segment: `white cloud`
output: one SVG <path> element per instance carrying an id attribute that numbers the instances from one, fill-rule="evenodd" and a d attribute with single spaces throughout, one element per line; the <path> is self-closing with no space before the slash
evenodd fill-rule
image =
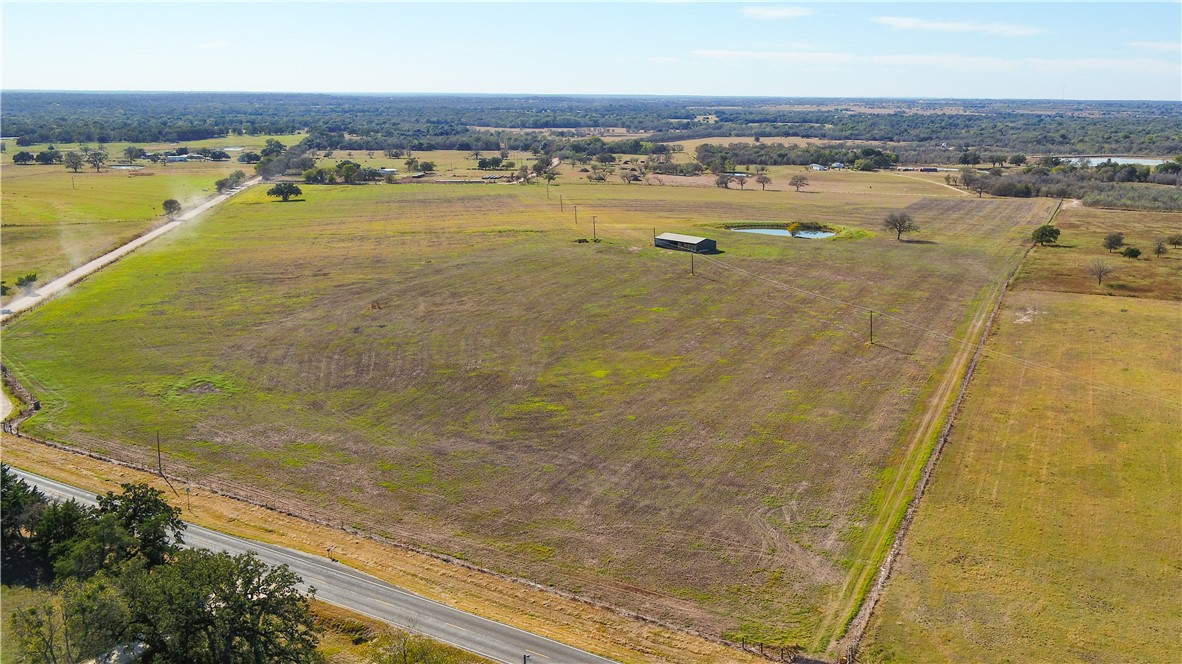
<path id="1" fill-rule="evenodd" d="M 1030 71 L 1046 74 L 1086 74 L 1092 72 L 1108 72 L 1136 76 L 1178 76 L 1182 69 L 1177 63 L 1149 58 L 1010 58 L 953 54 L 918 54 L 858 55 L 841 52 L 761 50 L 757 51 L 735 50 L 695 50 L 692 54 L 699 57 L 725 62 L 758 61 L 824 65 L 872 65 L 882 67 L 938 68 L 980 73 L 999 72 Z"/>
<path id="2" fill-rule="evenodd" d="M 905 17 L 880 16 L 871 18 L 872 22 L 887 26 L 899 30 L 920 30 L 961 33 L 966 32 L 974 32 L 983 34 L 1016 37 L 1037 35 L 1047 31 L 1031 26 L 997 23 L 986 23 L 966 21 L 939 21 Z"/>
<path id="3" fill-rule="evenodd" d="M 753 18 L 764 19 L 789 19 L 812 15 L 816 13 L 814 9 L 805 7 L 785 5 L 773 5 L 771 6 L 747 6 L 740 9 L 741 13 L 746 16 Z"/>
<path id="4" fill-rule="evenodd" d="M 1182 51 L 1182 42 L 1153 42 L 1137 41 L 1135 42 L 1128 42 L 1129 47 L 1156 52 L 1171 53 Z"/>
<path id="5" fill-rule="evenodd" d="M 648 62 L 656 64 L 672 64 L 677 62 L 677 59 L 672 57 L 666 56 L 651 56 L 644 59 Z"/>

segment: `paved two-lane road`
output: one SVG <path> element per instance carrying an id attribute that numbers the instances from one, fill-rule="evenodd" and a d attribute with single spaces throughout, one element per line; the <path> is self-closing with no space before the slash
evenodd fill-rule
<path id="1" fill-rule="evenodd" d="M 458 610 L 403 590 L 381 580 L 325 558 L 285 548 L 226 535 L 206 528 L 189 524 L 184 536 L 187 546 L 237 554 L 253 551 L 264 561 L 272 565 L 286 564 L 291 570 L 303 578 L 305 587 L 314 587 L 318 598 L 401 627 L 408 628 L 496 661 L 511 664 L 523 662 L 525 655 L 530 655 L 530 664 L 607 664 L 611 661 L 538 635 Z M 93 493 L 13 468 L 15 473 L 53 499 L 64 500 L 74 499 L 85 504 L 96 504 Z"/>

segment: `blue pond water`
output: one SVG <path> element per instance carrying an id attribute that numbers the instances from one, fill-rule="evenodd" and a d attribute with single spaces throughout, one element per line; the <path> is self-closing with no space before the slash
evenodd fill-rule
<path id="1" fill-rule="evenodd" d="M 738 228 L 730 230 L 747 233 L 754 233 L 777 236 L 791 236 L 791 234 L 787 229 L 765 228 Z M 797 232 L 795 237 L 810 239 L 816 239 L 832 237 L 836 233 L 827 231 L 802 230 Z"/>

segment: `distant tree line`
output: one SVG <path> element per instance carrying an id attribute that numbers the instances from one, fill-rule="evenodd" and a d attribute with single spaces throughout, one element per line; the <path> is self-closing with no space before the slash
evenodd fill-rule
<path id="1" fill-rule="evenodd" d="M 698 162 L 709 165 L 724 159 L 727 163 L 739 165 L 798 165 L 821 164 L 827 166 L 839 162 L 849 167 L 864 170 L 872 170 L 891 167 L 900 160 L 897 154 L 871 147 L 845 148 L 838 146 L 788 146 L 778 143 L 734 143 L 724 146 L 707 143 L 696 148 L 696 158 Z"/>
<path id="2" fill-rule="evenodd" d="M 537 132 L 503 131 L 482 128 L 561 129 L 558 138 L 576 138 L 579 130 L 610 127 L 654 133 L 647 141 L 658 143 L 694 138 L 737 136 L 783 137 L 794 136 L 829 141 L 864 140 L 958 149 L 974 146 L 1011 152 L 1072 154 L 1089 153 L 1164 154 L 1182 153 L 1182 116 L 1172 102 L 1086 102 L 956 101 L 962 111 L 947 111 L 927 100 L 892 102 L 901 109 L 926 111 L 881 113 L 856 110 L 857 106 L 873 106 L 873 100 L 834 110 L 785 109 L 783 99 L 642 97 L 353 96 L 347 95 L 206 93 L 180 94 L 6 92 L 5 97 L 5 133 L 18 137 L 17 145 L 128 142 L 179 142 L 235 135 L 307 133 L 307 149 L 383 150 L 388 149 L 530 149 L 554 138 Z"/>
<path id="3" fill-rule="evenodd" d="M 1097 164 L 1066 162 L 1053 158 L 1044 159 L 1037 165 L 1028 165 L 1017 173 L 1004 173 L 999 169 L 982 172 L 965 168 L 960 175 L 960 184 L 980 195 L 986 193 L 996 196 L 1013 197 L 1064 197 L 1081 199 L 1086 206 L 1166 211 L 1182 211 L 1182 189 L 1177 186 L 1182 180 L 1182 157 L 1153 167 L 1135 164 L 1122 164 L 1110 160 Z"/>

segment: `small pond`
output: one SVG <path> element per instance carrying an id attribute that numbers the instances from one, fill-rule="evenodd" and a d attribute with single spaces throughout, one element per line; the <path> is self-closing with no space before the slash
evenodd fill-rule
<path id="1" fill-rule="evenodd" d="M 793 236 L 787 229 L 777 228 L 734 228 L 733 230 L 737 232 L 763 234 L 777 236 Z M 812 230 L 799 230 L 794 237 L 809 239 L 818 239 L 832 237 L 836 234 L 832 231 Z"/>

